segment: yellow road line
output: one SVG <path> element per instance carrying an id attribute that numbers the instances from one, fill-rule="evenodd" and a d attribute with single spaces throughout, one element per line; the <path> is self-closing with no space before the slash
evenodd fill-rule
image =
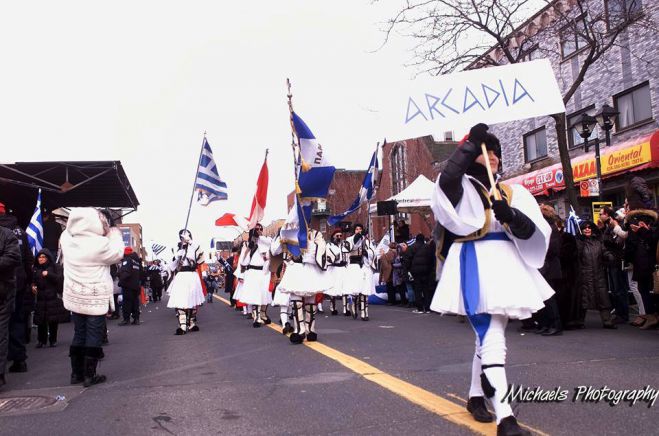
<path id="1" fill-rule="evenodd" d="M 302 344 L 323 355 L 332 359 L 366 379 L 377 384 L 395 394 L 455 424 L 466 427 L 476 433 L 484 435 L 496 435 L 496 425 L 492 423 L 481 423 L 474 420 L 471 415 L 464 407 L 433 393 L 395 377 L 363 361 L 318 342 L 306 342 Z M 282 329 L 279 325 L 272 323 L 267 326 L 281 334 Z M 524 425 L 522 426 L 541 435 L 545 434 L 533 428 Z M 231 304 L 228 300 L 218 296 L 213 296 L 224 303 Z"/>

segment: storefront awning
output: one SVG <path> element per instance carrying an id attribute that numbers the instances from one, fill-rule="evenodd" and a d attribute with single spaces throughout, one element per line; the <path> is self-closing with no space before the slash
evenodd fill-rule
<path id="1" fill-rule="evenodd" d="M 637 171 L 649 168 L 659 167 L 659 129 L 651 134 L 610 147 L 602 147 L 600 156 L 602 177 L 605 178 L 615 176 L 628 171 Z M 549 195 L 550 192 L 565 189 L 562 166 L 559 163 L 522 175 L 505 180 L 507 184 L 521 184 L 534 195 Z M 596 174 L 595 151 L 575 157 L 571 160 L 574 182 L 595 178 Z"/>

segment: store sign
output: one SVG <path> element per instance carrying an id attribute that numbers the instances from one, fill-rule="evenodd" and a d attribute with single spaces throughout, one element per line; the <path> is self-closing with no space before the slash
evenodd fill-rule
<path id="1" fill-rule="evenodd" d="M 599 187 L 597 179 L 590 179 L 588 180 L 584 180 L 579 182 L 580 192 L 580 197 L 588 197 L 599 196 Z"/>
<path id="2" fill-rule="evenodd" d="M 648 141 L 610 153 L 605 153 L 600 157 L 601 165 L 601 174 L 605 175 L 626 170 L 652 161 L 650 141 Z M 573 164 L 573 177 L 575 182 L 596 177 L 596 162 L 594 157 Z"/>
<path id="3" fill-rule="evenodd" d="M 525 178 L 522 182 L 522 185 L 530 192 L 534 195 L 540 194 L 550 189 L 564 186 L 563 172 L 561 168 L 548 168 L 548 171 L 544 171 L 537 174 L 532 177 Z"/>

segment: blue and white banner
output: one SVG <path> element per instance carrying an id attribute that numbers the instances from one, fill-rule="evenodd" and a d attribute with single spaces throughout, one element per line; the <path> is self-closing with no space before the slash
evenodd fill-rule
<path id="1" fill-rule="evenodd" d="M 362 186 L 360 188 L 356 198 L 348 209 L 342 213 L 328 218 L 328 222 L 332 227 L 354 212 L 362 205 L 371 199 L 375 192 L 375 181 L 378 169 L 378 160 L 377 155 L 378 149 L 373 154 L 366 174 L 363 180 Z"/>
<path id="2" fill-rule="evenodd" d="M 300 197 L 303 201 L 327 197 L 328 191 L 334 175 L 335 167 L 329 163 L 322 147 L 306 124 L 294 111 L 291 116 L 294 124 L 295 132 L 299 140 L 300 152 L 300 159 L 298 173 L 298 183 L 300 190 Z"/>
<path id="3" fill-rule="evenodd" d="M 27 237 L 30 248 L 34 256 L 36 256 L 38 252 L 42 250 L 44 237 L 43 233 L 43 222 L 41 208 L 41 189 L 39 189 L 37 201 L 35 209 L 27 229 L 26 230 Z"/>
<path id="4" fill-rule="evenodd" d="M 195 183 L 195 188 L 198 193 L 198 201 L 201 205 L 205 206 L 214 201 L 219 200 L 225 200 L 228 198 L 227 191 L 227 187 L 226 183 L 222 181 L 219 175 L 217 167 L 214 160 L 211 148 L 206 138 L 204 138 L 202 154 L 200 159 L 199 168 Z"/>
<path id="5" fill-rule="evenodd" d="M 564 112 L 565 108 L 561 91 L 549 59 L 539 59 L 531 61 L 500 66 L 469 70 L 445 75 L 422 78 L 388 87 L 387 92 L 371 96 L 369 101 L 362 102 L 380 113 L 380 125 L 386 126 L 385 136 L 400 138 L 412 138 L 464 128 L 479 122 L 494 124 Z"/>

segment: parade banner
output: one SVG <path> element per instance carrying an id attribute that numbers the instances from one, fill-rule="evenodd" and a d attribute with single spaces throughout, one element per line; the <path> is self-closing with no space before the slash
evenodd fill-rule
<path id="1" fill-rule="evenodd" d="M 382 103 L 387 124 L 393 132 L 387 132 L 387 136 L 399 139 L 418 137 L 440 132 L 455 130 L 456 125 L 469 126 L 479 122 L 493 124 L 565 112 L 565 108 L 560 90 L 550 63 L 546 58 L 528 62 L 466 71 L 453 74 L 414 80 L 409 85 L 395 88 L 382 98 L 387 100 L 387 104 Z"/>

